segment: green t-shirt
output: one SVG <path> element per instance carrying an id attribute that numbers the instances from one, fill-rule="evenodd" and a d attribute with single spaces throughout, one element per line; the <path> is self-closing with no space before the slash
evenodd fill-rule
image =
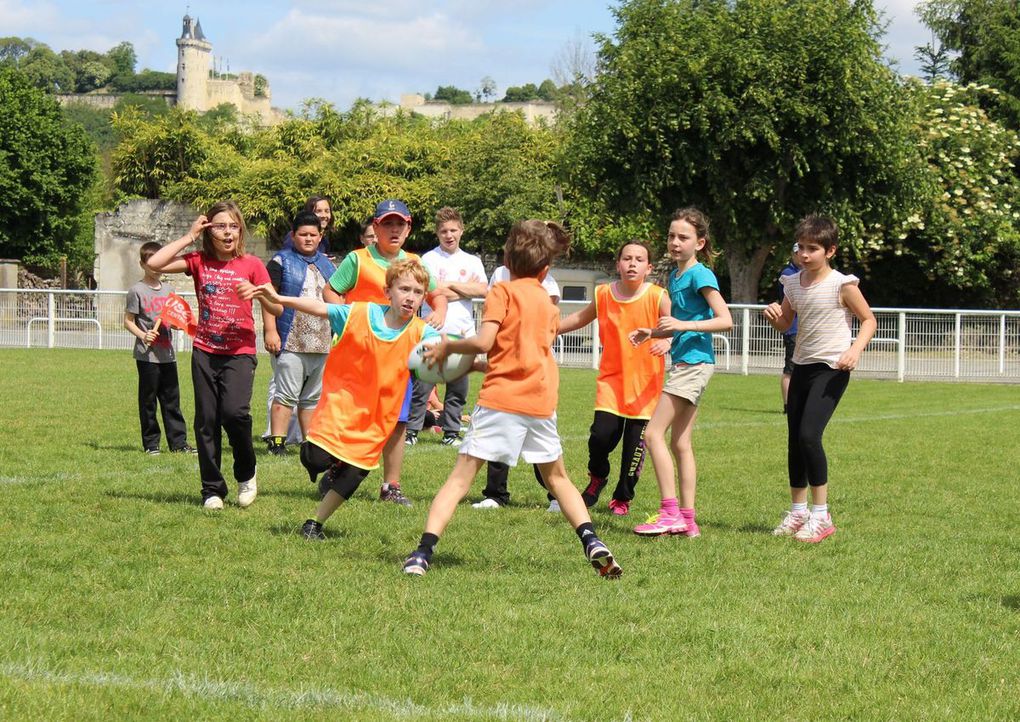
<path id="1" fill-rule="evenodd" d="M 347 254 L 329 280 L 330 286 L 338 293 L 343 294 L 351 290 L 356 284 L 358 278 L 359 254 L 353 252 Z M 374 262 L 384 270 L 388 269 L 392 261 L 380 255 L 374 245 L 368 248 L 369 254 Z M 437 288 L 436 278 L 429 271 L 429 283 L 427 289 L 429 293 Z M 402 248 L 393 261 L 404 260 L 408 255 Z"/>

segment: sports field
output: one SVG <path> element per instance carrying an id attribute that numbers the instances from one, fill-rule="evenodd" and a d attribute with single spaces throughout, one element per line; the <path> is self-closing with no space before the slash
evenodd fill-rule
<path id="1" fill-rule="evenodd" d="M 305 542 L 295 531 L 317 502 L 296 457 L 259 457 L 259 498 L 247 511 L 230 502 L 220 514 L 200 509 L 196 457 L 146 456 L 139 449 L 134 365 L 128 352 L 0 350 L 0 719 L 355 719 L 359 720 L 1018 719 L 1020 703 L 1020 387 L 1009 386 L 913 384 L 854 379 L 828 431 L 832 514 L 840 531 L 818 546 L 777 539 L 768 533 L 787 506 L 784 424 L 775 377 L 715 376 L 693 437 L 699 460 L 699 538 L 639 539 L 630 530 L 658 507 L 653 473 L 646 467 L 630 518 L 610 517 L 602 501 L 593 516 L 596 526 L 625 569 L 619 582 L 601 581 L 583 559 L 579 542 L 560 516 L 546 513 L 544 496 L 523 465 L 511 474 L 515 506 L 493 512 L 462 507 L 438 547 L 430 574 L 416 579 L 399 573 L 402 559 L 417 543 L 431 496 L 453 465 L 454 452 L 426 434 L 406 457 L 403 489 L 416 503 L 411 509 L 376 502 L 378 472 L 326 525 L 326 543 Z M 563 371 L 559 417 L 569 472 L 578 485 L 584 484 L 594 373 Z M 261 359 L 255 391 L 255 430 L 263 429 L 269 364 Z M 192 417 L 187 355 L 180 362 L 185 417 Z"/>

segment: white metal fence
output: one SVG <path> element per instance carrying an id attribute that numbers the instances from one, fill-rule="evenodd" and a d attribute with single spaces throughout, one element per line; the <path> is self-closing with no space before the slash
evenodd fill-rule
<path id="1" fill-rule="evenodd" d="M 923 309 L 874 309 L 879 329 L 861 359 L 859 374 L 901 380 L 949 380 L 1020 383 L 1020 311 L 994 311 Z M 122 349 L 131 349 L 135 338 L 122 327 L 126 292 L 57 291 L 0 289 L 0 347 Z M 714 335 L 718 371 L 736 373 L 777 373 L 783 362 L 782 337 L 760 316 L 761 305 L 730 305 L 735 327 L 727 334 Z M 597 329 L 594 325 L 558 338 L 555 350 L 558 362 L 565 367 L 598 367 Z M 184 333 L 175 333 L 178 351 L 190 351 L 190 340 Z M 564 315 L 584 306 L 584 302 L 563 302 L 559 305 Z M 194 293 L 180 293 L 194 307 Z M 256 327 L 261 327 L 260 314 L 256 313 Z"/>

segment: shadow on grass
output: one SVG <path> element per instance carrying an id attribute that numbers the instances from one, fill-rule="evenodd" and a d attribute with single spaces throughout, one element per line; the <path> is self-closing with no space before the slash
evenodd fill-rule
<path id="1" fill-rule="evenodd" d="M 89 440 L 83 443 L 83 445 L 93 450 L 100 451 L 112 451 L 136 453 L 140 456 L 144 453 L 139 447 L 133 445 L 123 444 L 105 444 L 95 440 Z"/>
<path id="2" fill-rule="evenodd" d="M 196 493 L 174 492 L 141 492 L 107 491 L 106 495 L 113 498 L 129 500 L 135 500 L 163 504 L 184 504 L 200 506 L 200 496 Z"/>
<path id="3" fill-rule="evenodd" d="M 1020 611 L 1020 595 L 1006 595 L 1001 598 L 1001 604 L 1008 609 L 1015 611 Z"/>
<path id="4" fill-rule="evenodd" d="M 763 415 L 784 415 L 784 413 L 781 405 L 776 408 L 771 407 L 765 408 L 751 408 L 723 405 L 713 407 L 720 410 L 744 413 L 758 414 Z"/>

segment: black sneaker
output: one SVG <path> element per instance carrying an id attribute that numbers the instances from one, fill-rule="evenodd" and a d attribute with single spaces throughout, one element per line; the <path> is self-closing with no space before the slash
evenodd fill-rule
<path id="1" fill-rule="evenodd" d="M 442 445 L 452 447 L 459 447 L 462 442 L 461 438 L 456 434 L 445 434 L 441 442 Z"/>
<path id="2" fill-rule="evenodd" d="M 590 482 L 582 494 L 582 498 L 587 508 L 591 508 L 597 503 L 599 495 L 607 483 L 607 479 L 597 477 L 589 473 Z"/>
<path id="3" fill-rule="evenodd" d="M 407 430 L 405 436 L 405 445 L 409 446 L 413 446 L 417 444 L 418 438 L 418 431 Z"/>
<path id="4" fill-rule="evenodd" d="M 389 502 L 408 507 L 412 506 L 412 502 L 408 498 L 404 496 L 399 486 L 390 486 L 381 488 L 380 493 L 380 501 Z"/>
<path id="5" fill-rule="evenodd" d="M 160 455 L 161 452 L 159 448 L 156 448 L 152 449 L 145 449 L 145 453 L 148 455 L 153 456 Z"/>
<path id="6" fill-rule="evenodd" d="M 187 455 L 198 454 L 197 449 L 186 443 L 184 445 L 178 448 L 174 448 L 170 450 L 170 453 L 189 454 Z"/>
<path id="7" fill-rule="evenodd" d="M 415 551 L 406 559 L 403 565 L 403 573 L 408 574 L 422 576 L 428 571 L 429 566 L 429 562 L 422 552 Z"/>
<path id="8" fill-rule="evenodd" d="M 323 525 L 319 522 L 313 519 L 309 519 L 302 525 L 301 532 L 305 539 L 311 541 L 325 541 L 325 536 L 323 532 Z"/>
<path id="9" fill-rule="evenodd" d="M 618 579 L 622 574 L 622 568 L 617 564 L 610 551 L 602 541 L 596 537 L 592 537 L 584 550 L 588 560 L 601 577 L 609 579 Z"/>
<path id="10" fill-rule="evenodd" d="M 287 454 L 285 439 L 283 436 L 271 436 L 267 442 L 267 450 L 269 454 L 277 456 L 282 456 Z"/>

